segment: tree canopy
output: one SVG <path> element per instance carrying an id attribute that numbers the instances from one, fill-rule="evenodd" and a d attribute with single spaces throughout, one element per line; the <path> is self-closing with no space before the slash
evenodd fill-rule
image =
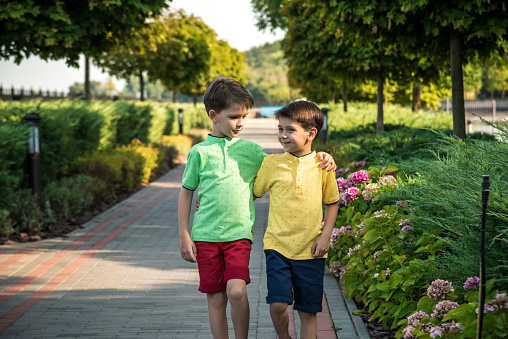
<path id="1" fill-rule="evenodd" d="M 14 56 L 15 62 L 19 64 L 23 59 L 35 54 L 45 60 L 65 59 L 68 64 L 77 67 L 81 52 L 90 57 L 98 56 L 102 53 L 131 39 L 135 32 L 143 28 L 148 20 L 159 15 L 163 9 L 168 8 L 168 1 L 162 0 L 129 0 L 59 1 L 48 1 L 22 0 L 18 1 L 0 0 L 0 58 L 7 59 Z"/>

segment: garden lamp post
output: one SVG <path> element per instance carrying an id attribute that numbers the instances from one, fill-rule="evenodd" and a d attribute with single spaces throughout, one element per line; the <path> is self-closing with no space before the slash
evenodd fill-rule
<path id="1" fill-rule="evenodd" d="M 179 134 L 183 134 L 183 109 L 181 108 L 178 109 L 179 126 Z"/>
<path id="2" fill-rule="evenodd" d="M 482 339 L 483 316 L 484 312 L 485 296 L 485 281 L 486 277 L 485 270 L 485 249 L 484 251 L 485 236 L 484 238 L 485 233 L 486 213 L 488 197 L 490 192 L 489 190 L 490 184 L 489 179 L 489 175 L 483 175 L 482 190 L 482 214 L 481 227 L 480 250 L 480 285 L 479 292 L 478 311 L 477 334 L 476 339 Z"/>
<path id="3" fill-rule="evenodd" d="M 40 154 L 40 134 L 39 132 L 41 116 L 35 112 L 31 112 L 24 117 L 28 124 L 29 130 L 28 150 L 30 182 L 30 186 L 32 189 L 32 195 L 39 195 L 41 192 L 41 177 Z"/>
<path id="4" fill-rule="evenodd" d="M 323 113 L 324 117 L 323 126 L 321 130 L 320 140 L 321 144 L 325 144 L 327 140 L 327 132 L 328 128 L 327 123 L 327 119 L 328 109 L 326 108 L 322 108 L 321 110 Z"/>

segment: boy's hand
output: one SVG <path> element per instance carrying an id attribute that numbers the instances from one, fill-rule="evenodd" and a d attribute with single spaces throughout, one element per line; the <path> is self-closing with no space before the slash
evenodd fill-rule
<path id="1" fill-rule="evenodd" d="M 185 237 L 180 239 L 180 250 L 182 258 L 187 261 L 195 263 L 196 261 L 197 250 L 195 245 L 193 241 L 191 240 L 189 236 Z"/>
<path id="2" fill-rule="evenodd" d="M 318 159 L 321 161 L 320 166 L 322 168 L 327 168 L 328 166 L 328 171 L 334 171 L 337 169 L 337 165 L 336 165 L 334 160 L 332 156 L 329 154 L 325 152 L 321 152 L 317 153 L 317 155 Z"/>
<path id="3" fill-rule="evenodd" d="M 311 250 L 312 256 L 315 257 L 322 257 L 328 252 L 330 244 L 329 239 L 326 239 L 326 237 L 320 236 L 313 244 Z"/>
<path id="4" fill-rule="evenodd" d="M 198 198 L 196 201 L 196 211 L 198 211 L 200 205 L 200 201 Z"/>

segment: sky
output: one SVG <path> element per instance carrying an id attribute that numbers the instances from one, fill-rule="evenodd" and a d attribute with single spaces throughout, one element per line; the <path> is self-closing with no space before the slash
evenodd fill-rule
<path id="1" fill-rule="evenodd" d="M 170 4 L 170 9 L 182 9 L 188 14 L 192 14 L 202 18 L 204 22 L 216 32 L 219 39 L 226 41 L 231 46 L 241 51 L 245 51 L 251 48 L 282 39 L 285 34 L 279 30 L 274 33 L 268 31 L 262 32 L 258 30 L 255 24 L 256 20 L 249 0 L 173 0 Z M 68 88 L 76 82 L 84 83 L 84 57 L 80 58 L 80 69 L 67 67 L 64 60 L 47 62 L 37 57 L 32 57 L 17 65 L 11 60 L 0 60 L 0 84 L 5 90 L 13 87 L 19 90 L 22 86 L 25 90 L 32 89 L 36 91 L 40 89 L 61 92 L 68 92 Z M 90 81 L 105 82 L 110 76 L 91 64 Z M 118 90 L 123 88 L 125 81 L 113 78 Z"/>

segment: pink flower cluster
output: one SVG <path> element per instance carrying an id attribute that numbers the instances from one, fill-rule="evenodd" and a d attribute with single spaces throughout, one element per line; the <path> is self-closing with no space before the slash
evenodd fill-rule
<path id="1" fill-rule="evenodd" d="M 360 190 L 356 187 L 351 187 L 347 189 L 346 188 L 345 194 L 346 198 L 348 201 L 353 200 L 360 194 Z"/>
<path id="2" fill-rule="evenodd" d="M 410 326 L 417 327 L 420 322 L 426 315 L 426 313 L 422 311 L 420 311 L 411 315 L 407 318 L 408 320 L 408 325 Z"/>
<path id="3" fill-rule="evenodd" d="M 459 305 L 458 303 L 450 301 L 451 300 L 443 300 L 439 302 L 438 302 L 435 307 L 431 315 L 434 318 L 438 319 L 442 319 L 447 313 L 453 309 L 457 308 Z"/>
<path id="4" fill-rule="evenodd" d="M 338 238 L 346 232 L 346 229 L 350 229 L 352 227 L 348 225 L 348 226 L 345 227 L 343 226 L 339 228 L 335 228 L 332 230 L 332 234 L 330 239 L 330 243 L 332 247 L 335 247 Z"/>
<path id="5" fill-rule="evenodd" d="M 353 186 L 353 183 L 345 178 L 340 177 L 336 179 L 336 180 L 338 187 L 339 192 L 342 192 L 349 188 Z"/>
<path id="6" fill-rule="evenodd" d="M 354 254 L 355 254 L 361 249 L 361 245 L 358 245 L 353 248 L 354 249 L 349 248 L 348 257 L 350 257 Z"/>
<path id="7" fill-rule="evenodd" d="M 496 294 L 496 298 L 490 301 L 486 304 L 484 306 L 484 313 L 498 311 L 496 310 L 508 309 L 508 297 L 506 293 Z M 475 312 L 478 313 L 478 307 Z"/>
<path id="8" fill-rule="evenodd" d="M 354 185 L 359 184 L 368 181 L 370 178 L 370 176 L 367 171 L 363 170 L 359 170 L 359 171 L 353 173 L 349 175 L 347 179 L 351 181 Z"/>
<path id="9" fill-rule="evenodd" d="M 454 291 L 454 288 L 453 288 L 451 283 L 447 281 L 439 279 L 438 279 L 434 281 L 433 281 L 427 290 L 427 293 L 428 297 L 438 300 L 439 299 L 445 299 L 450 293 Z"/>
<path id="10" fill-rule="evenodd" d="M 406 225 L 407 226 L 403 226 L 401 230 L 401 231 L 405 231 L 412 232 L 414 231 L 414 228 L 412 226 Z"/>
<path id="11" fill-rule="evenodd" d="M 476 276 L 474 277 L 470 277 L 466 279 L 466 281 L 463 286 L 465 290 L 472 290 L 478 288 L 478 287 L 480 283 L 480 279 Z"/>
<path id="12" fill-rule="evenodd" d="M 371 201 L 374 195 L 378 190 L 379 186 L 377 183 L 370 183 L 372 184 L 367 184 L 363 192 L 362 191 L 362 196 L 364 200 L 365 201 Z"/>
<path id="13" fill-rule="evenodd" d="M 376 261 L 378 256 L 378 253 L 382 251 L 376 251 L 373 256 L 373 260 Z M 388 249 L 383 249 L 383 251 L 388 251 Z"/>
<path id="14" fill-rule="evenodd" d="M 408 202 L 404 201 L 400 200 L 402 201 L 397 201 L 396 204 L 396 206 L 404 207 L 407 206 Z"/>

